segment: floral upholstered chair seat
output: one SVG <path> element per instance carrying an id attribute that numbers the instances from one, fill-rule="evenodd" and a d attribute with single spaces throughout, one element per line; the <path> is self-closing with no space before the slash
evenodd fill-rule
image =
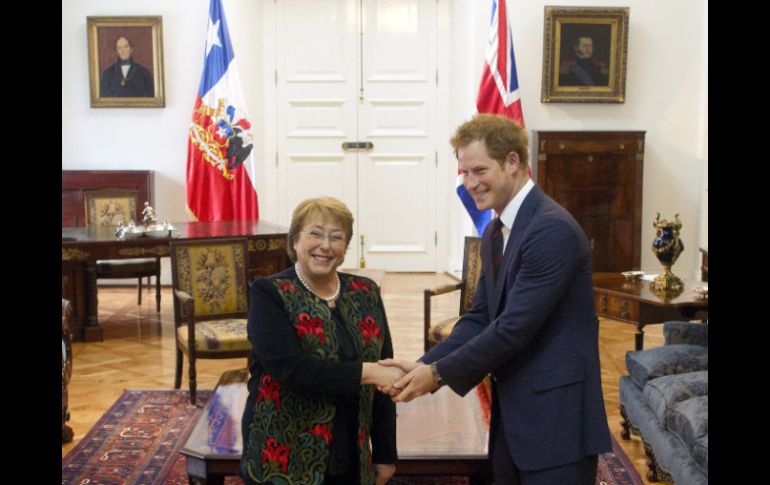
<path id="1" fill-rule="evenodd" d="M 174 312 L 177 348 L 176 359 L 175 388 L 180 389 L 184 354 L 188 356 L 190 397 L 194 405 L 196 394 L 196 359 L 218 359 L 250 356 L 251 345 L 247 337 L 246 322 L 248 307 L 248 263 L 247 240 L 243 238 L 203 239 L 171 242 L 172 275 L 174 291 Z"/>
<path id="2" fill-rule="evenodd" d="M 199 351 L 248 351 L 251 347 L 247 337 L 246 319 L 225 319 L 221 320 L 198 322 L 196 326 L 195 337 L 195 348 Z M 189 341 L 189 334 L 187 326 L 182 326 L 177 329 L 177 339 L 181 346 L 187 348 Z"/>
<path id="3" fill-rule="evenodd" d="M 100 226 L 117 227 L 120 222 L 126 225 L 138 219 L 137 208 L 139 196 L 139 191 L 131 189 L 101 189 L 84 191 L 87 226 Z M 97 260 L 96 265 L 97 279 L 117 279 L 138 278 L 137 301 L 141 306 L 142 294 L 142 278 L 147 277 L 149 289 L 150 277 L 155 276 L 155 284 L 156 312 L 160 312 L 160 273 L 161 269 L 160 258 L 141 258 Z"/>

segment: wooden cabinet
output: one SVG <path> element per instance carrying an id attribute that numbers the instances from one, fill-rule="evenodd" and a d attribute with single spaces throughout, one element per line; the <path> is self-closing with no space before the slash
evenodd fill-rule
<path id="1" fill-rule="evenodd" d="M 592 247 L 594 272 L 618 272 L 641 268 L 641 225 L 644 140 L 645 131 L 533 131 L 533 144 L 537 151 L 537 182 L 549 196 L 569 211 L 581 225 L 588 236 Z"/>

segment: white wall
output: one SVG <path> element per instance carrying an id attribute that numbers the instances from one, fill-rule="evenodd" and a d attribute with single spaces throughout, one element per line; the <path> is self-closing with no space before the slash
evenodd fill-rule
<path id="1" fill-rule="evenodd" d="M 209 0 L 135 0 L 128 2 L 113 0 L 73 0 L 63 2 L 62 17 L 62 169 L 127 169 L 155 171 L 155 208 L 160 218 L 175 221 L 187 220 L 185 209 L 185 178 L 187 147 L 187 131 L 190 124 L 193 104 L 202 73 Z M 117 16 L 122 15 L 162 15 L 166 108 L 90 108 L 86 16 Z M 254 26 L 260 22 L 259 2 L 251 0 L 225 0 L 224 5 L 248 109 L 254 120 L 261 111 L 261 32 Z M 260 125 L 255 121 L 255 146 L 264 144 Z M 264 184 L 262 173 L 258 172 L 258 191 Z"/>
<path id="2" fill-rule="evenodd" d="M 159 217 L 175 221 L 186 220 L 185 195 L 186 142 L 193 101 L 201 76 L 209 0 L 135 0 L 129 3 L 117 0 L 64 0 L 62 12 L 62 169 L 150 169 L 155 171 L 155 204 Z M 528 130 L 646 130 L 642 224 L 642 269 L 656 271 L 660 268 L 649 247 L 654 237 L 652 222 L 657 211 L 667 219 L 679 212 L 683 225 L 681 236 L 687 248 L 673 270 L 682 277 L 696 276 L 699 265 L 698 245 L 708 245 L 707 166 L 708 155 L 707 102 L 707 8 L 705 0 L 634 0 L 616 1 L 604 0 L 562 1 L 560 5 L 629 6 L 630 12 L 626 101 L 623 105 L 540 103 L 543 38 L 544 5 L 554 3 L 546 0 L 522 0 L 512 3 L 514 45 L 525 120 Z M 159 15 L 163 16 L 166 108 L 90 109 L 87 58 L 86 16 Z M 254 124 L 256 153 L 263 155 L 263 164 L 258 160 L 257 188 L 260 196 L 260 210 L 265 221 L 276 212 L 275 168 L 271 153 L 273 127 L 266 123 L 273 64 L 272 46 L 263 44 L 263 34 L 270 29 L 274 2 L 247 0 L 223 0 L 248 109 Z M 449 51 L 440 53 L 440 79 L 448 83 L 449 105 L 437 138 L 448 140 L 457 125 L 472 115 L 486 47 L 490 5 L 486 0 L 439 0 L 441 19 L 440 35 Z M 445 202 L 439 204 L 439 241 L 442 246 L 440 269 L 459 269 L 463 235 L 470 232 L 470 225 L 455 196 L 456 163 L 447 144 L 439 152 L 447 176 L 443 181 Z"/>
<path id="3" fill-rule="evenodd" d="M 652 223 L 658 211 L 662 218 L 672 219 L 677 212 L 683 224 L 681 236 L 686 248 L 674 267 L 674 272 L 683 277 L 697 277 L 700 258 L 698 247 L 708 245 L 707 165 L 708 161 L 707 96 L 707 28 L 708 12 L 705 0 L 683 0 L 676 2 L 661 0 L 590 0 L 557 2 L 561 6 L 589 6 L 630 7 L 627 67 L 626 103 L 619 104 L 540 103 L 542 73 L 544 5 L 554 5 L 552 1 L 511 1 L 514 47 L 525 123 L 527 130 L 646 130 L 643 187 L 641 268 L 650 271 L 657 271 L 661 268 L 650 249 L 655 233 Z M 471 114 L 484 60 L 490 11 L 490 3 L 453 0 L 453 31 L 457 36 L 451 47 L 460 55 L 453 56 L 451 99 L 459 105 L 452 115 L 451 123 L 457 125 Z M 459 204 L 452 204 L 450 231 L 455 241 L 460 240 L 463 228 L 469 226 L 468 218 Z M 455 248 L 450 254 L 450 270 L 461 267 L 461 252 Z"/>

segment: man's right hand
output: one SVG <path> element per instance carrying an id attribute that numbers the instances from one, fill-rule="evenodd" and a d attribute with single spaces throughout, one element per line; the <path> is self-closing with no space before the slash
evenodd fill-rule
<path id="1" fill-rule="evenodd" d="M 389 358 L 378 361 L 378 364 L 387 367 L 395 367 L 401 370 L 405 373 L 408 373 L 420 365 L 420 362 L 414 362 Z M 393 397 L 397 395 L 401 390 L 400 388 L 388 385 L 390 386 L 378 387 L 378 390 Z"/>

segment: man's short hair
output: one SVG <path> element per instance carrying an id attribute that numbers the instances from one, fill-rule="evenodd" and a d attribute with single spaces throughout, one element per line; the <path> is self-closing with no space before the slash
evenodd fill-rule
<path id="1" fill-rule="evenodd" d="M 576 36 L 574 40 L 573 45 L 575 47 L 579 46 L 580 42 L 581 39 L 585 38 L 589 39 L 593 42 L 594 40 L 592 35 L 586 34 L 580 34 Z"/>
<path id="2" fill-rule="evenodd" d="M 510 152 L 514 152 L 518 154 L 521 165 L 526 166 L 528 162 L 528 138 L 524 129 L 515 121 L 505 116 L 493 114 L 478 114 L 458 127 L 450 142 L 457 156 L 458 149 L 467 146 L 475 141 L 482 141 L 485 145 L 488 156 L 497 161 L 502 167 Z"/>
<path id="3" fill-rule="evenodd" d="M 122 35 L 118 37 L 117 37 L 114 43 L 115 48 L 117 49 L 117 43 L 121 38 L 126 40 L 129 46 L 129 47 L 133 48 L 133 45 L 130 39 L 127 37 L 123 35 Z"/>

